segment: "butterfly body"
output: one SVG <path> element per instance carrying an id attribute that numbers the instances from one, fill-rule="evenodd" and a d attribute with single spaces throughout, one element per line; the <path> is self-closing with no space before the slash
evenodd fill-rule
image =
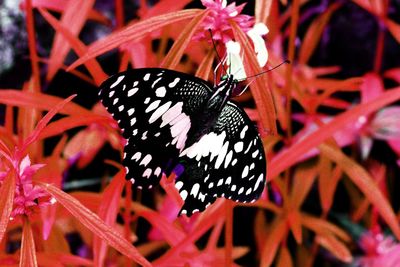
<path id="1" fill-rule="evenodd" d="M 103 83 L 99 95 L 102 103 L 118 123 L 127 142 L 125 146 L 123 163 L 127 171 L 126 177 L 137 186 L 143 188 L 151 187 L 158 183 L 163 173 L 169 175 L 172 171 L 180 173 L 175 184 L 184 202 L 181 213 L 189 216 L 197 211 L 202 211 L 218 197 L 223 197 L 242 202 L 250 202 L 256 200 L 263 191 L 266 175 L 266 164 L 262 144 L 257 132 L 245 112 L 230 99 L 236 83 L 231 75 L 213 88 L 204 80 L 180 72 L 164 69 L 151 68 L 130 70 L 113 76 Z"/>

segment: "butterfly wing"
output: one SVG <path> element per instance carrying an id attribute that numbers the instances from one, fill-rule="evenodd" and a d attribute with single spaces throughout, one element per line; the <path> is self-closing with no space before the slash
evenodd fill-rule
<path id="1" fill-rule="evenodd" d="M 252 202 L 259 198 L 265 186 L 266 178 L 266 164 L 264 152 L 261 140 L 253 124 L 245 112 L 233 102 L 228 101 L 218 118 L 216 123 L 210 131 L 204 135 L 195 143 L 181 152 L 180 157 L 181 164 L 185 167 L 185 172 L 177 179 L 176 186 L 185 202 L 180 213 L 191 215 L 197 211 L 202 211 L 211 203 L 215 201 L 216 197 L 223 197 L 237 201 L 244 202 Z"/>
<path id="2" fill-rule="evenodd" d="M 139 187 L 151 187 L 158 183 L 163 172 L 168 175 L 175 164 L 179 154 L 184 148 L 192 122 L 198 112 L 202 110 L 211 93 L 210 87 L 202 80 L 186 74 L 166 69 L 150 68 L 146 69 L 135 69 L 120 73 L 111 77 L 102 84 L 99 94 L 101 101 L 108 111 L 118 123 L 123 132 L 123 136 L 127 141 L 124 150 L 123 162 L 127 172 L 126 178 Z"/>

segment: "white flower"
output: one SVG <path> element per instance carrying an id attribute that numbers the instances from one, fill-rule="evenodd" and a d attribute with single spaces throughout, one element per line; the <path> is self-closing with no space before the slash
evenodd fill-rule
<path id="1" fill-rule="evenodd" d="M 246 78 L 246 74 L 244 68 L 242 57 L 241 58 L 240 52 L 241 48 L 239 42 L 229 41 L 225 44 L 226 46 L 227 55 L 226 58 L 226 63 L 229 69 L 228 68 L 228 73 L 233 75 L 234 76 L 236 80 L 242 80 Z"/>
<path id="2" fill-rule="evenodd" d="M 251 39 L 253 41 L 254 47 L 257 57 L 258 62 L 260 66 L 260 67 L 264 67 L 267 62 L 268 58 L 268 52 L 266 47 L 265 42 L 262 36 L 267 34 L 269 31 L 266 25 L 262 23 L 258 23 L 253 26 L 253 28 L 248 31 L 247 34 Z"/>
<path id="3" fill-rule="evenodd" d="M 225 43 L 227 53 L 224 61 L 228 67 L 228 73 L 233 75 L 236 80 L 243 80 L 247 78 L 245 71 L 241 51 L 241 47 L 239 43 L 231 40 Z M 262 36 L 268 33 L 268 29 L 266 25 L 262 23 L 257 23 L 246 33 L 251 39 L 254 45 L 254 48 L 259 66 L 264 67 L 268 60 L 268 52 L 266 47 L 265 42 Z"/>

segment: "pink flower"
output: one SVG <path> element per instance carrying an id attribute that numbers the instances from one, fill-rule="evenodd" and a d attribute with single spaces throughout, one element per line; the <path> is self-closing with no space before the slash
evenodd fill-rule
<path id="1" fill-rule="evenodd" d="M 25 156 L 20 162 L 16 161 L 15 163 L 17 172 L 16 182 L 16 186 L 14 198 L 14 203 L 13 210 L 11 214 L 11 219 L 13 219 L 19 215 L 30 215 L 39 207 L 50 204 L 54 203 L 54 200 L 42 189 L 37 186 L 34 186 L 32 178 L 37 171 L 45 165 L 43 164 L 39 164 L 31 165 L 30 161 L 29 156 Z"/>
<path id="2" fill-rule="evenodd" d="M 381 232 L 377 233 L 368 232 L 361 237 L 359 241 L 361 248 L 365 251 L 365 256 L 360 257 L 356 262 L 356 266 L 363 267 L 396 267 L 400 266 L 400 244 L 395 242 L 391 237 L 384 236 Z"/>
<path id="3" fill-rule="evenodd" d="M 231 20 L 235 21 L 244 32 L 248 32 L 254 23 L 254 19 L 250 16 L 240 14 L 245 4 L 237 6 L 234 2 L 228 5 L 226 0 L 201 0 L 203 5 L 210 10 L 209 14 L 204 20 L 201 25 L 201 29 L 205 29 L 193 37 L 198 40 L 203 39 L 210 40 L 210 36 L 207 35 L 209 28 L 212 32 L 214 40 L 219 41 L 226 43 L 233 39 L 233 33 L 229 21 Z"/>
<path id="4" fill-rule="evenodd" d="M 373 139 L 377 139 L 387 141 L 394 151 L 400 156 L 400 150 L 398 149 L 400 146 L 400 106 L 388 106 L 371 115 L 368 117 L 362 117 L 358 119 L 362 124 L 360 128 L 361 141 L 360 142 L 362 155 L 365 159 L 369 154 L 373 143 Z M 361 87 L 361 102 L 364 103 L 369 102 L 384 92 L 383 81 L 375 74 L 371 73 L 364 76 L 365 81 Z"/>

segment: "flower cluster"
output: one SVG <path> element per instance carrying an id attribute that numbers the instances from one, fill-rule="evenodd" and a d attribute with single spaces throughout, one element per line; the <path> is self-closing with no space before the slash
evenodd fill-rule
<path id="1" fill-rule="evenodd" d="M 210 40 L 210 36 L 205 35 L 209 31 L 211 31 L 213 39 L 218 42 L 222 42 L 225 46 L 226 50 L 225 62 L 229 68 L 229 72 L 233 74 L 237 80 L 241 80 L 246 78 L 241 51 L 241 46 L 235 40 L 230 21 L 235 22 L 240 27 L 242 31 L 246 33 L 252 41 L 257 58 L 258 64 L 262 67 L 266 65 L 268 58 L 268 53 L 263 36 L 268 33 L 268 29 L 266 25 L 262 23 L 254 24 L 254 20 L 251 16 L 240 14 L 243 10 L 244 4 L 237 6 L 234 2 L 228 5 L 226 0 L 202 0 L 202 4 L 210 11 L 208 16 L 204 20 L 201 25 L 201 31 L 193 38 L 198 39 L 203 39 Z"/>
<path id="2" fill-rule="evenodd" d="M 29 215 L 33 214 L 36 209 L 46 205 L 54 203 L 54 199 L 51 199 L 48 193 L 47 194 L 44 190 L 37 186 L 33 185 L 33 177 L 38 170 L 44 166 L 44 164 L 37 164 L 31 165 L 31 162 L 29 156 L 25 156 L 19 163 L 17 159 L 15 162 L 16 180 L 16 185 L 13 204 L 13 208 L 10 219 L 14 219 L 19 215 Z M 10 174 L 10 172 L 15 170 L 8 170 L 1 173 L 0 176 L 0 181 L 3 181 L 6 176 Z"/>

